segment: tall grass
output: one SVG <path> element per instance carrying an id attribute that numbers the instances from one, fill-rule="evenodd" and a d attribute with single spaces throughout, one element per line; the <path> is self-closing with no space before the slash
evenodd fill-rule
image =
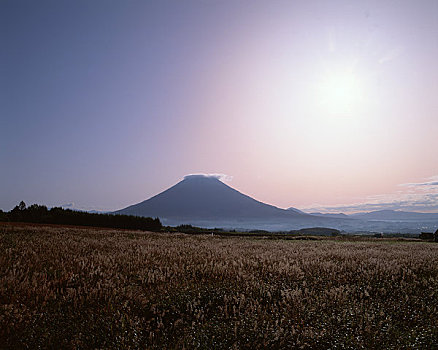
<path id="1" fill-rule="evenodd" d="M 37 227 L 13 227 L 1 226 L 0 234 L 0 348 L 77 348 L 134 349 L 211 348 L 394 349 L 438 349 L 438 245 L 429 243 L 376 241 L 342 242 L 332 240 L 310 241 L 289 241 L 150 233 L 127 231 Z"/>

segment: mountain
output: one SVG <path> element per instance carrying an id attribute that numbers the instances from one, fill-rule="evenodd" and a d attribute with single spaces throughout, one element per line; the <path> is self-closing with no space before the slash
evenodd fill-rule
<path id="1" fill-rule="evenodd" d="M 438 220 L 438 213 L 430 213 L 408 212 L 396 210 L 378 210 L 380 211 L 375 211 L 363 213 L 358 213 L 349 215 L 349 217 L 357 219 L 365 220 L 386 221 L 417 221 Z"/>
<path id="2" fill-rule="evenodd" d="M 293 207 L 290 207 L 286 209 L 286 210 L 297 213 L 302 214 L 308 214 L 298 209 Z"/>
<path id="3" fill-rule="evenodd" d="M 349 218 L 349 216 L 343 213 L 328 213 L 312 212 L 311 215 L 324 217 L 337 218 L 345 218 L 345 219 Z"/>
<path id="4" fill-rule="evenodd" d="M 240 222 L 268 222 L 312 218 L 306 213 L 285 210 L 274 206 L 263 203 L 243 194 L 227 185 L 214 176 L 198 175 L 188 175 L 181 182 L 151 198 L 115 212 L 117 214 L 124 214 L 142 216 L 159 217 L 163 222 L 178 223 L 209 223 L 220 225 L 227 221 Z"/>
<path id="5" fill-rule="evenodd" d="M 349 216 L 343 213 L 322 213 L 318 212 L 306 213 L 298 209 L 293 207 L 290 207 L 286 210 L 298 213 L 311 215 L 314 216 L 330 218 L 339 218 L 348 219 L 349 217 Z"/>

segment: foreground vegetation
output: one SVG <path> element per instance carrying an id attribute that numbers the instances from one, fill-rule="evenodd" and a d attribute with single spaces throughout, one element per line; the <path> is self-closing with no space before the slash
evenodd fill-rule
<path id="1" fill-rule="evenodd" d="M 438 244 L 384 240 L 347 241 L 335 238 L 309 241 L 195 235 L 53 227 L 13 226 L 3 224 L 0 229 L 0 348 L 98 348 L 113 349 L 212 348 L 393 349 L 436 349 L 438 345 Z"/>
<path id="2" fill-rule="evenodd" d="M 128 215 L 97 213 L 90 213 L 83 211 L 72 210 L 59 207 L 54 207 L 50 209 L 43 205 L 33 204 L 28 207 L 23 201 L 9 212 L 4 212 L 0 210 L 0 222 L 25 222 L 32 223 L 55 224 L 104 227 L 154 231 L 159 231 L 163 228 L 161 223 L 158 218 L 143 217 Z"/>

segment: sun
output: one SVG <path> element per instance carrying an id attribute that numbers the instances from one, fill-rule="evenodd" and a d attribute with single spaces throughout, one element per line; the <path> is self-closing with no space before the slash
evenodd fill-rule
<path id="1" fill-rule="evenodd" d="M 319 83 L 319 104 L 325 114 L 332 116 L 342 116 L 347 117 L 352 115 L 359 109 L 363 95 L 362 87 L 358 76 L 352 72 L 338 72 L 326 74 Z"/>

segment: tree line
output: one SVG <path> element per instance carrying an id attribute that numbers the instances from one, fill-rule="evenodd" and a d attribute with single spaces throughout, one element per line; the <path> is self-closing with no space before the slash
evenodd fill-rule
<path id="1" fill-rule="evenodd" d="M 163 228 L 159 218 L 142 217 L 129 215 L 94 213 L 73 210 L 60 207 L 54 207 L 50 209 L 43 205 L 34 204 L 27 207 L 25 203 L 22 201 L 9 212 L 4 212 L 0 209 L 0 221 L 13 222 L 28 222 L 33 223 L 56 224 L 87 226 L 104 227 L 120 229 L 133 229 L 153 231 L 159 231 Z"/>

